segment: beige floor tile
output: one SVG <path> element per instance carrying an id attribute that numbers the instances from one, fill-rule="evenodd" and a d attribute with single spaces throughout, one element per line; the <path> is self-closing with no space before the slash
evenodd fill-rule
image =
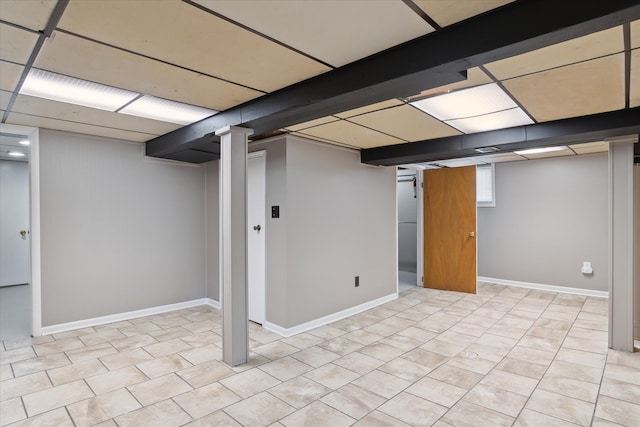
<path id="1" fill-rule="evenodd" d="M 377 368 L 385 363 L 385 361 L 360 352 L 364 348 L 355 352 L 351 353 L 336 360 L 333 363 L 356 373 L 363 375 Z"/>
<path id="2" fill-rule="evenodd" d="M 107 372 L 107 370 L 99 360 L 95 359 L 90 359 L 80 362 L 74 363 L 71 365 L 66 366 L 49 370 L 47 372 L 51 380 L 54 385 L 59 385 Z"/>
<path id="3" fill-rule="evenodd" d="M 110 345 L 112 344 L 108 343 L 101 343 L 72 350 L 65 352 L 67 356 L 71 361 L 73 363 L 77 363 L 85 360 L 94 359 L 107 355 L 116 353 L 119 351 Z"/>
<path id="4" fill-rule="evenodd" d="M 280 423 L 287 427 L 307 426 L 310 427 L 346 427 L 352 425 L 356 420 L 335 409 L 330 406 L 318 401 L 317 401 L 305 407 L 282 419 Z"/>
<path id="5" fill-rule="evenodd" d="M 513 350 L 507 355 L 511 358 L 517 359 L 546 366 L 550 365 L 554 358 L 556 353 L 552 351 L 541 350 L 518 345 L 513 348 Z"/>
<path id="6" fill-rule="evenodd" d="M 188 330 L 180 326 L 166 329 L 162 329 L 161 331 L 152 331 L 147 334 L 151 336 L 155 339 L 160 342 L 173 340 L 188 336 L 196 332 L 197 331 Z M 207 329 L 201 330 L 203 331 Z"/>
<path id="7" fill-rule="evenodd" d="M 429 368 L 434 369 L 446 362 L 448 359 L 447 357 L 430 351 L 419 348 L 417 348 L 401 356 L 402 358 L 424 366 Z"/>
<path id="8" fill-rule="evenodd" d="M 150 427 L 166 427 L 181 426 L 191 421 L 191 417 L 179 407 L 176 403 L 171 400 L 165 400 L 149 406 L 147 406 L 116 418 L 115 421 L 119 427 L 137 427 L 141 426 Z"/>
<path id="9" fill-rule="evenodd" d="M 379 370 L 411 382 L 415 382 L 433 370 L 429 368 L 402 358 L 396 358 L 378 368 Z"/>
<path id="10" fill-rule="evenodd" d="M 606 355 L 608 351 L 608 347 L 607 340 L 599 340 L 585 339 L 569 336 L 563 341 L 562 347 L 567 348 L 602 354 Z"/>
<path id="11" fill-rule="evenodd" d="M 452 407 L 454 404 L 466 394 L 468 390 L 428 377 L 425 377 L 406 389 L 406 392 L 420 397 L 448 408 Z"/>
<path id="12" fill-rule="evenodd" d="M 295 348 L 295 351 L 302 350 L 309 348 L 323 342 L 323 339 L 313 334 L 309 333 L 302 333 L 289 338 L 282 339 L 280 342 L 284 344 L 289 345 Z M 344 335 L 344 332 L 339 330 L 339 329 L 327 327 L 340 332 Z M 292 351 L 286 354 L 292 354 L 294 351 Z"/>
<path id="13" fill-rule="evenodd" d="M 333 327 L 329 325 L 326 325 L 321 327 L 310 330 L 308 333 L 317 337 L 323 340 L 329 340 L 335 338 L 344 334 L 344 331 Z"/>
<path id="14" fill-rule="evenodd" d="M 319 383 L 305 377 L 296 377 L 269 390 L 269 393 L 275 396 L 290 405 L 296 408 L 301 408 L 309 404 L 314 401 L 319 399 L 333 390 Z"/>
<path id="15" fill-rule="evenodd" d="M 613 422 L 596 417 L 595 416 L 592 422 L 591 427 L 621 427 L 621 425 L 617 423 L 613 423 Z"/>
<path id="16" fill-rule="evenodd" d="M 266 392 L 262 392 L 228 407 L 224 411 L 243 426 L 266 426 L 282 418 L 295 411 L 294 408 L 277 398 Z"/>
<path id="17" fill-rule="evenodd" d="M 352 371 L 344 367 L 331 363 L 304 374 L 306 377 L 315 381 L 331 389 L 335 390 L 360 377 L 361 374 Z"/>
<path id="18" fill-rule="evenodd" d="M 260 329 L 255 331 L 251 334 L 251 338 L 263 344 L 275 341 L 282 338 L 278 335 L 265 329 Z"/>
<path id="19" fill-rule="evenodd" d="M 520 412 L 527 401 L 527 397 L 491 386 L 477 384 L 464 398 L 464 400 L 477 405 L 490 409 L 515 418 Z"/>
<path id="20" fill-rule="evenodd" d="M 5 365 L 0 365 L 0 381 L 5 381 L 5 380 L 14 378 L 13 371 L 11 365 L 12 364 L 3 364 Z"/>
<path id="21" fill-rule="evenodd" d="M 491 386 L 527 397 L 531 395 L 531 394 L 538 384 L 538 380 L 524 376 L 511 373 L 495 369 L 491 371 L 480 383 L 484 385 Z"/>
<path id="22" fill-rule="evenodd" d="M 483 344 L 473 343 L 464 349 L 464 351 L 460 353 L 459 357 L 471 355 L 480 359 L 490 361 L 494 363 L 498 363 L 508 354 L 510 350 Z"/>
<path id="23" fill-rule="evenodd" d="M 537 389 L 532 395 L 526 406 L 529 409 L 562 419 L 579 425 L 586 426 L 590 424 L 593 412 L 594 404 L 543 390 Z"/>
<path id="24" fill-rule="evenodd" d="M 607 396 L 599 396 L 595 414 L 596 417 L 623 425 L 628 426 L 638 425 L 638 420 L 640 420 L 640 404 L 636 404 L 611 398 Z"/>
<path id="25" fill-rule="evenodd" d="M 45 335 L 38 337 L 28 337 L 16 338 L 3 341 L 4 347 L 6 351 L 17 349 L 19 348 L 30 347 L 34 345 L 54 341 L 54 338 L 50 335 Z"/>
<path id="26" fill-rule="evenodd" d="M 632 403 L 640 403 L 640 385 L 637 385 L 605 377 L 602 381 L 600 389 L 600 395 L 602 395 Z"/>
<path id="27" fill-rule="evenodd" d="M 449 342 L 443 341 L 438 338 L 431 340 L 424 344 L 420 346 L 420 348 L 431 352 L 439 354 L 446 357 L 452 357 L 456 355 L 463 350 L 466 346 L 453 344 Z"/>
<path id="28" fill-rule="evenodd" d="M 29 416 L 36 415 L 89 398 L 94 396 L 94 394 L 84 381 L 80 380 L 75 382 L 70 383 L 47 389 L 23 396 L 23 401 Z"/>
<path id="29" fill-rule="evenodd" d="M 285 381 L 313 370 L 312 367 L 288 356 L 287 356 L 262 365 L 258 368 L 281 381 Z"/>
<path id="30" fill-rule="evenodd" d="M 89 377 L 85 379 L 96 395 L 99 395 L 146 381 L 148 378 L 134 366 L 129 366 L 124 368 Z"/>
<path id="31" fill-rule="evenodd" d="M 240 397 L 219 383 L 213 383 L 180 395 L 173 398 L 174 401 L 192 417 L 195 419 L 203 417 L 235 403 L 241 400 Z"/>
<path id="32" fill-rule="evenodd" d="M 568 378 L 551 374 L 550 374 L 543 377 L 538 386 L 539 389 L 556 393 L 593 403 L 595 403 L 598 395 L 599 384 L 596 384 L 572 378 Z"/>
<path id="33" fill-rule="evenodd" d="M 144 350 L 156 358 L 185 351 L 193 348 L 184 342 L 177 338 L 176 338 L 165 341 L 162 341 L 158 343 L 148 345 L 144 347 Z"/>
<path id="34" fill-rule="evenodd" d="M 195 365 L 203 363 L 214 360 L 222 360 L 222 349 L 214 344 L 211 344 L 199 347 L 190 349 L 185 351 L 182 351 L 178 354 L 181 356 L 192 364 Z"/>
<path id="35" fill-rule="evenodd" d="M 542 378 L 548 368 L 548 366 L 508 357 L 506 357 L 494 368 L 497 370 L 525 376 L 535 379 L 539 379 Z"/>
<path id="36" fill-rule="evenodd" d="M 106 329 L 93 333 L 79 336 L 78 338 L 83 342 L 85 346 L 91 346 L 112 341 L 114 340 L 126 338 L 127 337 L 117 329 Z"/>
<path id="37" fill-rule="evenodd" d="M 623 351 L 609 350 L 607 363 L 612 364 L 624 366 L 636 369 L 640 369 L 640 352 L 638 351 L 638 347 L 636 344 L 636 352 L 632 353 Z"/>
<path id="38" fill-rule="evenodd" d="M 85 347 L 83 343 L 76 337 L 68 338 L 42 344 L 34 345 L 33 348 L 38 356 L 43 356 L 56 353 L 59 353 Z"/>
<path id="39" fill-rule="evenodd" d="M 367 332 L 363 330 L 357 330 L 348 333 L 343 336 L 344 338 L 349 339 L 365 346 L 373 343 L 385 337 L 376 334 Z"/>
<path id="40" fill-rule="evenodd" d="M 96 424 L 141 408 L 141 406 L 131 394 L 125 388 L 85 400 L 69 405 L 67 408 L 74 422 L 77 427 L 91 426 Z"/>
<path id="41" fill-rule="evenodd" d="M 601 369 L 605 366 L 606 357 L 605 355 L 565 348 L 561 348 L 558 352 L 555 359 L 559 361 L 563 361 L 583 365 Z"/>
<path id="42" fill-rule="evenodd" d="M 386 398 L 389 399 L 396 395 L 408 387 L 411 383 L 405 380 L 378 370 L 375 370 L 361 377 L 352 383 L 374 393 Z"/>
<path id="43" fill-rule="evenodd" d="M 277 341 L 270 343 L 266 344 L 253 348 L 253 351 L 269 359 L 273 360 L 281 358 L 300 351 L 300 349 L 291 345 L 285 343 L 281 341 Z M 316 338 L 318 342 L 322 342 L 322 340 Z"/>
<path id="44" fill-rule="evenodd" d="M 518 346 L 541 350 L 556 353 L 563 343 L 563 341 L 559 339 L 542 338 L 530 335 L 526 335 L 518 342 Z"/>
<path id="45" fill-rule="evenodd" d="M 25 375 L 59 367 L 68 365 L 71 363 L 67 356 L 63 353 L 58 353 L 49 355 L 33 358 L 12 363 L 14 376 L 19 377 Z"/>
<path id="46" fill-rule="evenodd" d="M 387 337 L 392 335 L 399 331 L 399 330 L 404 329 L 403 327 L 393 326 L 385 324 L 379 322 L 372 325 L 363 328 L 364 331 L 370 333 L 384 337 Z"/>
<path id="47" fill-rule="evenodd" d="M 153 359 L 153 356 L 141 348 L 134 348 L 134 349 L 123 351 L 119 353 L 103 356 L 99 358 L 104 365 L 111 371 L 140 363 Z"/>
<path id="48" fill-rule="evenodd" d="M 465 321 L 461 321 L 450 328 L 451 331 L 462 333 L 476 337 L 480 337 L 487 332 L 488 328 L 482 326 L 469 323 Z"/>
<path id="49" fill-rule="evenodd" d="M 198 365 L 175 372 L 195 389 L 231 376 L 236 374 L 236 372 L 223 363 L 215 360 Z"/>
<path id="50" fill-rule="evenodd" d="M 355 342 L 342 337 L 338 337 L 327 341 L 325 341 L 317 346 L 334 353 L 340 356 L 343 356 L 353 352 L 365 346 Z"/>
<path id="51" fill-rule="evenodd" d="M 385 344 L 396 348 L 405 352 L 412 350 L 423 344 L 423 342 L 415 339 L 400 335 L 396 334 L 385 338 L 379 341 L 379 343 Z"/>
<path id="52" fill-rule="evenodd" d="M 53 334 L 54 340 L 63 340 L 69 338 L 95 333 L 97 331 L 92 327 L 83 328 L 71 330 Z"/>
<path id="53" fill-rule="evenodd" d="M 403 422 L 384 413 L 380 412 L 376 410 L 372 412 L 363 418 L 353 425 L 353 427 L 410 427 L 409 425 Z"/>
<path id="54" fill-rule="evenodd" d="M 0 383 L 0 401 L 4 401 L 46 389 L 51 388 L 52 384 L 45 372 L 40 372 L 7 380 Z"/>
<path id="55" fill-rule="evenodd" d="M 143 322 L 135 324 L 136 325 L 120 328 L 120 332 L 129 337 L 146 334 L 149 332 L 162 330 L 161 328 L 149 321 L 144 321 L 143 317 Z"/>
<path id="56" fill-rule="evenodd" d="M 527 330 L 535 323 L 535 319 L 525 319 L 515 316 L 507 314 L 501 319 L 495 323 L 495 326 L 505 326 Z"/>
<path id="57" fill-rule="evenodd" d="M 408 318 L 400 317 L 405 313 L 399 312 L 398 314 L 392 317 L 386 318 L 378 323 L 399 328 L 401 330 L 414 325 L 416 321 L 422 320 L 426 315 L 420 313 L 418 320 L 415 321 Z"/>
<path id="58" fill-rule="evenodd" d="M 60 408 L 17 422 L 11 425 L 11 427 L 33 427 L 38 426 L 47 427 L 51 426 L 60 427 L 75 427 L 73 422 L 67 412 L 65 408 Z"/>
<path id="59" fill-rule="evenodd" d="M 591 382 L 596 384 L 600 383 L 602 376 L 602 369 L 556 360 L 550 365 L 550 366 L 547 372 L 548 375 L 561 376 Z"/>
<path id="60" fill-rule="evenodd" d="M 447 364 L 457 367 L 472 371 L 482 375 L 486 375 L 489 372 L 496 366 L 497 362 L 489 360 L 484 359 L 471 353 L 462 352 L 455 357 L 450 359 Z"/>
<path id="61" fill-rule="evenodd" d="M 201 418 L 194 421 L 185 425 L 191 427 L 209 427 L 213 426 L 218 427 L 243 427 L 223 411 L 218 411 L 214 413 Z"/>
<path id="62" fill-rule="evenodd" d="M 355 419 L 360 419 L 379 406 L 387 401 L 386 399 L 352 384 L 347 385 L 319 399 L 323 402 L 342 412 Z"/>
<path id="63" fill-rule="evenodd" d="M 142 405 L 147 406 L 192 390 L 192 387 L 175 374 L 168 374 L 168 375 L 133 385 L 128 387 L 129 390 Z"/>
<path id="64" fill-rule="evenodd" d="M 181 340 L 195 348 L 201 347 L 209 345 L 213 345 L 220 344 L 223 338 L 218 334 L 214 332 L 210 331 L 206 331 L 192 335 L 188 335 L 180 338 Z"/>
<path id="65" fill-rule="evenodd" d="M 293 354 L 290 356 L 300 361 L 316 368 L 340 358 L 340 355 L 337 354 L 317 346 L 314 346 L 309 348 Z"/>
<path id="66" fill-rule="evenodd" d="M 483 378 L 483 375 L 461 368 L 446 364 L 434 370 L 427 376 L 468 390 L 470 389 Z"/>
<path id="67" fill-rule="evenodd" d="M 420 328 L 418 327 L 412 326 L 398 332 L 398 335 L 407 337 L 424 343 L 434 338 L 438 335 L 437 333 Z"/>
<path id="68" fill-rule="evenodd" d="M 166 356 L 150 360 L 136 365 L 138 369 L 144 373 L 149 378 L 155 378 L 191 367 L 193 365 L 178 354 L 173 354 Z"/>
<path id="69" fill-rule="evenodd" d="M 525 408 L 520 414 L 513 425 L 513 427 L 575 427 L 577 424 L 572 423 L 534 411 Z"/>
<path id="70" fill-rule="evenodd" d="M 444 414 L 448 411 L 446 408 L 411 394 L 403 392 L 393 398 L 378 408 L 378 410 L 390 416 L 398 419 L 408 424 L 416 426 L 431 425 Z"/>
<path id="71" fill-rule="evenodd" d="M 514 418 L 487 408 L 473 404 L 462 399 L 450 410 L 443 416 L 442 421 L 457 427 L 478 427 L 478 420 L 482 420 L 483 425 L 495 427 L 500 426 L 511 426 L 514 420 Z"/>
<path id="72" fill-rule="evenodd" d="M 6 400 L 0 402 L 0 426 L 3 426 L 25 419 L 26 415 L 22 402 L 21 398 L 12 398 L 14 399 Z"/>
<path id="73" fill-rule="evenodd" d="M 115 348 L 122 352 L 128 350 L 139 348 L 159 342 L 152 337 L 146 334 L 130 336 L 126 338 L 114 340 L 110 342 Z"/>
<path id="74" fill-rule="evenodd" d="M 627 366 L 614 364 L 608 362 L 605 368 L 604 377 L 630 383 L 636 385 L 640 385 L 640 368 L 635 368 Z"/>
<path id="75" fill-rule="evenodd" d="M 377 342 L 370 345 L 367 345 L 357 352 L 366 355 L 371 356 L 384 362 L 387 362 L 405 353 L 405 351 L 386 344 L 379 342 Z"/>
<path id="76" fill-rule="evenodd" d="M 261 392 L 277 385 L 282 382 L 259 369 L 255 368 L 221 380 L 220 383 L 243 398 L 246 398 Z"/>

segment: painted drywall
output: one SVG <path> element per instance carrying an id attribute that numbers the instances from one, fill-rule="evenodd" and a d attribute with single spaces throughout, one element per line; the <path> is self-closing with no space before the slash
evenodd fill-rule
<path id="1" fill-rule="evenodd" d="M 206 294 L 205 271 L 205 177 L 204 168 L 179 165 L 144 158 L 144 145 L 90 136 L 44 130 L 40 131 L 40 155 L 42 266 L 42 322 L 45 326 L 203 298 Z"/>
<path id="2" fill-rule="evenodd" d="M 640 340 L 640 165 L 635 164 L 633 170 L 634 168 L 634 217 L 635 221 L 634 226 L 634 254 L 635 258 L 634 269 L 634 338 Z"/>
<path id="3" fill-rule="evenodd" d="M 288 315 L 284 327 L 290 327 L 394 293 L 397 285 L 396 232 L 396 169 L 361 165 L 359 152 L 289 137 L 287 141 L 286 158 L 287 211 L 286 222 L 286 249 L 287 253 L 286 302 Z M 354 287 L 354 276 L 360 277 L 360 287 Z"/>
<path id="4" fill-rule="evenodd" d="M 417 199 L 413 180 L 416 176 L 416 172 L 412 170 L 398 170 L 397 192 L 398 208 L 398 262 L 399 270 L 416 273 L 417 269 Z"/>
<path id="5" fill-rule="evenodd" d="M 603 291 L 607 291 L 608 264 L 607 249 L 608 164 L 606 154 L 565 157 L 496 164 L 496 208 L 478 208 L 478 275 L 488 277 L 516 281 Z M 594 270 L 593 275 L 585 275 L 580 272 L 583 261 L 590 261 Z"/>
<path id="6" fill-rule="evenodd" d="M 219 257 L 220 253 L 219 248 L 219 160 L 202 164 L 205 174 L 206 199 L 205 203 L 206 207 L 206 275 L 207 289 L 206 296 L 219 302 L 220 298 L 219 294 L 220 290 L 219 285 Z"/>

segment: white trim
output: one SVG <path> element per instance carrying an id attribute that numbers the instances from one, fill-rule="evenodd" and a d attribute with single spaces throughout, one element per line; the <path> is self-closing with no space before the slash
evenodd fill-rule
<path id="1" fill-rule="evenodd" d="M 218 301 L 208 297 L 203 299 L 207 300 L 206 301 L 205 304 L 214 308 L 221 310 L 221 303 Z"/>
<path id="2" fill-rule="evenodd" d="M 285 328 L 281 326 L 265 321 L 262 326 L 266 329 L 285 337 L 290 337 L 328 324 L 354 315 L 394 300 L 398 298 L 398 294 L 397 292 L 347 309 L 319 318 L 289 328 Z"/>
<path id="3" fill-rule="evenodd" d="M 554 292 L 604 298 L 608 298 L 608 291 L 601 291 L 552 285 L 541 284 L 493 278 L 481 276 L 477 276 L 477 281 L 501 285 L 532 289 Z"/>
<path id="4" fill-rule="evenodd" d="M 46 335 L 105 324 L 158 314 L 176 310 L 194 307 L 202 305 L 208 305 L 214 307 L 215 300 L 208 298 L 203 298 L 194 300 L 178 303 L 154 307 L 127 312 L 87 319 L 43 327 L 41 331 L 42 335 Z"/>

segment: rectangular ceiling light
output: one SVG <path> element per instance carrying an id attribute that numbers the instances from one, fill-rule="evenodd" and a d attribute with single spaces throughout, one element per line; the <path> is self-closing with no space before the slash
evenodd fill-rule
<path id="1" fill-rule="evenodd" d="M 121 113 L 157 120 L 184 125 L 190 124 L 215 114 L 217 111 L 155 97 L 149 95 L 145 95 L 126 106 L 119 111 Z"/>
<path id="2" fill-rule="evenodd" d="M 534 123 L 529 116 L 523 112 L 520 108 L 516 107 L 511 109 L 500 111 L 479 116 L 464 118 L 449 120 L 444 121 L 448 124 L 465 133 L 473 133 L 526 125 Z"/>
<path id="3" fill-rule="evenodd" d="M 115 111 L 130 102 L 139 95 L 138 93 L 112 87 L 37 69 L 31 69 L 20 90 L 20 94 L 32 96 L 104 110 Z"/>
<path id="4" fill-rule="evenodd" d="M 520 155 L 525 155 L 538 154 L 551 152 L 560 151 L 568 149 L 568 147 L 566 146 L 557 146 L 553 147 L 546 147 L 530 149 L 524 150 L 514 151 L 515 154 Z"/>

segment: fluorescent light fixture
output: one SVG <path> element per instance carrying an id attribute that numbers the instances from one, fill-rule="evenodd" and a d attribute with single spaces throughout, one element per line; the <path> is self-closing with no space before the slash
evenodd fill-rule
<path id="1" fill-rule="evenodd" d="M 28 140 L 21 140 L 23 141 L 19 141 L 19 144 L 24 146 L 28 146 L 30 145 L 30 141 Z"/>
<path id="2" fill-rule="evenodd" d="M 495 83 L 484 85 L 448 93 L 410 103 L 441 121 L 477 116 L 517 107 L 514 101 Z"/>
<path id="3" fill-rule="evenodd" d="M 476 148 L 475 151 L 479 153 L 485 154 L 499 152 L 500 150 L 500 148 L 499 147 L 489 146 L 490 147 L 486 147 Z"/>
<path id="4" fill-rule="evenodd" d="M 20 91 L 21 94 L 43 98 L 51 100 L 111 111 L 115 111 L 135 99 L 140 94 L 104 85 L 41 70 L 37 69 L 31 69 Z"/>
<path id="5" fill-rule="evenodd" d="M 526 114 L 518 107 L 507 110 L 500 111 L 479 116 L 449 120 L 444 122 L 465 133 L 473 133 L 513 127 L 523 125 L 532 124 L 533 122 L 530 117 Z"/>
<path id="6" fill-rule="evenodd" d="M 195 122 L 215 114 L 217 111 L 207 109 L 164 99 L 154 97 L 149 95 L 145 95 L 118 111 L 121 113 L 157 120 L 185 125 Z"/>
<path id="7" fill-rule="evenodd" d="M 24 157 L 25 155 L 25 153 L 13 151 L 11 151 L 7 154 L 10 156 L 15 157 Z"/>
<path id="8" fill-rule="evenodd" d="M 568 147 L 566 146 L 556 146 L 552 147 L 546 147 L 530 149 L 524 150 L 514 151 L 515 154 L 520 155 L 524 155 L 537 154 L 551 152 L 560 151 L 568 149 Z"/>

